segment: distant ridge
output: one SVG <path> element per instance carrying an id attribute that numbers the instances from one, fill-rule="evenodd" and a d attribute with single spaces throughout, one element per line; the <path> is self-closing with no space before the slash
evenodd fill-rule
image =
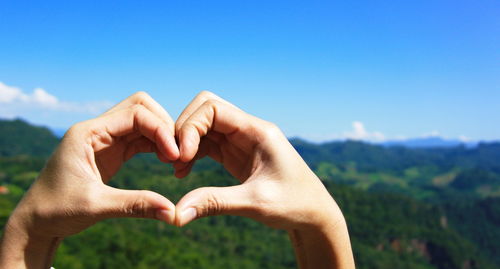
<path id="1" fill-rule="evenodd" d="M 479 167 L 500 171 L 500 163 L 496 160 L 500 160 L 500 142 L 479 143 L 476 147 L 467 147 L 459 146 L 437 147 L 439 146 L 430 147 L 386 146 L 359 141 L 352 140 L 327 142 L 319 144 L 309 142 L 298 138 L 294 138 L 289 141 L 310 166 L 315 167 L 323 161 L 327 161 L 335 164 L 346 165 L 350 163 L 356 163 L 358 169 L 367 171 L 380 170 L 386 170 L 404 172 L 405 170 L 414 166 L 430 166 L 439 164 L 445 171 L 457 166 L 470 168 Z"/>
<path id="2" fill-rule="evenodd" d="M 387 146 L 401 146 L 411 148 L 447 148 L 460 146 L 462 145 L 469 148 L 476 147 L 479 143 L 475 141 L 466 142 L 456 139 L 447 139 L 437 136 L 429 136 L 431 137 L 415 138 L 403 140 L 393 140 L 387 141 L 380 143 L 380 145 Z"/>
<path id="3" fill-rule="evenodd" d="M 26 155 L 44 157 L 49 156 L 59 142 L 59 139 L 55 136 L 53 132 L 46 127 L 35 126 L 21 119 L 5 120 L 0 119 L 0 157 L 5 157 L 21 155 Z"/>
<path id="4" fill-rule="evenodd" d="M 472 148 L 476 147 L 480 144 L 498 143 L 500 140 L 484 141 L 465 141 L 457 139 L 451 139 L 445 138 L 438 136 L 428 136 L 430 137 L 412 138 L 396 140 L 389 140 L 377 142 L 371 141 L 362 140 L 340 139 L 333 139 L 335 140 L 317 142 L 301 138 L 302 137 L 291 137 L 289 140 L 293 142 L 303 142 L 318 145 L 333 143 L 340 143 L 357 142 L 387 147 L 401 147 L 417 149 L 420 148 L 446 148 L 461 147 Z"/>

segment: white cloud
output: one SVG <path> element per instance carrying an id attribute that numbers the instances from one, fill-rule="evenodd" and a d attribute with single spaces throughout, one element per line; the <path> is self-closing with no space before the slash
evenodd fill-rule
<path id="1" fill-rule="evenodd" d="M 352 130 L 345 132 L 341 133 L 325 134 L 308 134 L 298 135 L 298 137 L 302 137 L 308 140 L 315 142 L 325 142 L 339 140 L 357 140 L 373 142 L 382 142 L 386 140 L 386 136 L 382 133 L 377 131 L 371 132 L 367 130 L 362 122 L 358 121 L 354 121 L 352 124 Z"/>
<path id="2" fill-rule="evenodd" d="M 22 100 L 26 98 L 27 98 L 27 96 L 23 94 L 21 90 L 15 87 L 8 86 L 0 81 L 0 103 L 9 103 L 14 102 L 18 100 Z"/>
<path id="3" fill-rule="evenodd" d="M 95 102 L 85 103 L 61 101 L 55 96 L 49 93 L 45 90 L 41 88 L 35 88 L 32 93 L 26 93 L 16 87 L 10 86 L 0 82 L 0 104 L 3 104 L 4 108 L 2 111 L 2 116 L 11 118 L 15 115 L 14 111 L 19 110 L 19 106 L 25 106 L 22 108 L 31 110 L 36 109 L 64 112 L 81 113 L 85 114 L 96 115 L 111 107 L 112 104 L 108 102 Z M 13 111 L 6 111 L 5 107 L 9 106 Z"/>
<path id="4" fill-rule="evenodd" d="M 423 134 L 421 137 L 423 138 L 438 137 L 443 137 L 443 136 L 439 131 L 435 130 L 432 131 L 428 133 Z"/>
<path id="5" fill-rule="evenodd" d="M 57 108 L 57 106 L 61 104 L 58 99 L 54 96 L 46 92 L 44 89 L 40 88 L 36 88 L 31 96 L 31 98 L 32 102 L 48 107 Z"/>
<path id="6" fill-rule="evenodd" d="M 459 135 L 458 138 L 458 140 L 464 143 L 473 141 L 474 140 L 464 135 Z"/>
<path id="7" fill-rule="evenodd" d="M 389 141 L 402 141 L 414 139 L 419 139 L 432 138 L 436 137 L 447 140 L 458 140 L 464 143 L 470 143 L 478 141 L 465 135 L 453 136 L 454 137 L 444 135 L 440 132 L 436 130 L 431 131 L 415 137 L 404 135 L 387 136 L 380 132 L 367 130 L 363 122 L 359 121 L 354 121 L 352 124 L 352 130 L 340 133 L 320 134 L 317 133 L 301 134 L 292 137 L 299 137 L 314 142 L 319 143 L 333 141 L 354 140 L 378 143 Z"/>
<path id="8" fill-rule="evenodd" d="M 343 138 L 353 140 L 357 140 L 372 141 L 377 142 L 385 140 L 385 136 L 380 132 L 371 132 L 367 131 L 363 123 L 359 121 L 354 121 L 352 124 L 352 131 L 346 132 L 343 134 Z"/>

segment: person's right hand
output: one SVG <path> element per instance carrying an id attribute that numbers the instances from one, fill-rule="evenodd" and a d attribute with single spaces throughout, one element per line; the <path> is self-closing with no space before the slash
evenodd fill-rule
<path id="1" fill-rule="evenodd" d="M 186 176 L 196 160 L 207 155 L 222 164 L 242 184 L 228 187 L 203 187 L 189 192 L 176 204 L 176 224 L 182 226 L 197 218 L 225 214 L 249 217 L 276 228 L 285 229 L 289 232 L 295 247 L 301 268 L 353 268 L 354 264 L 345 220 L 339 208 L 319 179 L 306 164 L 276 125 L 250 115 L 210 92 L 202 92 L 186 108 L 179 117 L 176 123 L 176 135 L 178 139 L 180 154 L 179 160 L 173 164 L 178 177 Z"/>
<path id="2" fill-rule="evenodd" d="M 48 268 L 58 243 L 65 237 L 79 232 L 101 220 L 120 217 L 134 217 L 156 219 L 172 224 L 175 217 L 175 205 L 165 197 L 155 192 L 144 190 L 124 190 L 111 187 L 106 184 L 125 162 L 137 153 L 144 152 L 156 152 L 161 161 L 168 162 L 177 160 L 179 153 L 174 136 L 174 123 L 166 111 L 146 93 L 137 93 L 98 117 L 75 125 L 68 131 L 40 174 L 11 215 L 7 223 L 0 245 L 0 268 Z"/>

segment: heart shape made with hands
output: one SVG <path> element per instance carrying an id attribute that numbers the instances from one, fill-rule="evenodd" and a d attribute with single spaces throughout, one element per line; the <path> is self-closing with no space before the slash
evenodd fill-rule
<path id="1" fill-rule="evenodd" d="M 182 178 L 188 175 L 196 161 L 207 156 L 222 164 L 227 171 L 239 181 L 241 185 L 226 187 L 204 187 L 193 190 L 180 199 L 176 206 L 175 225 L 182 226 L 197 218 L 221 214 L 229 214 L 245 216 L 260 219 L 264 222 L 277 221 L 268 215 L 264 220 L 261 207 L 264 200 L 268 206 L 272 198 L 262 196 L 267 195 L 275 189 L 271 184 L 259 184 L 259 179 L 271 178 L 269 174 L 279 172 L 279 169 L 270 170 L 272 162 L 271 153 L 280 147 L 270 147 L 272 143 L 289 145 L 288 141 L 278 128 L 272 124 L 249 115 L 233 105 L 212 93 L 204 91 L 197 95 L 181 114 L 175 123 L 175 135 L 178 141 L 179 153 L 178 159 L 173 162 L 176 177 Z"/>
<path id="2" fill-rule="evenodd" d="M 40 174 L 11 215 L 7 226 L 16 228 L 14 233 L 22 236 L 8 236 L 9 245 L 14 244 L 20 238 L 30 238 L 30 241 L 48 243 L 47 249 L 55 250 L 55 246 L 64 237 L 78 233 L 103 219 L 121 217 L 137 217 L 158 219 L 178 226 L 182 226 L 197 218 L 223 214 L 250 217 L 271 227 L 289 230 L 294 241 L 299 242 L 299 233 L 308 237 L 313 256 L 320 253 L 319 257 L 309 259 L 320 261 L 325 260 L 338 261 L 337 257 L 331 257 L 333 247 L 338 245 L 327 238 L 343 239 L 342 252 L 350 251 L 347 229 L 342 213 L 335 202 L 317 176 L 312 172 L 281 131 L 273 124 L 250 115 L 210 92 L 202 92 L 191 101 L 175 123 L 161 106 L 145 93 L 138 93 L 126 99 L 97 118 L 76 124 L 70 128 Z M 148 190 L 125 190 L 112 187 L 107 184 L 125 162 L 139 152 L 155 152 L 162 162 L 172 163 L 177 177 L 181 178 L 187 176 L 196 160 L 208 156 L 221 164 L 241 184 L 227 187 L 202 187 L 189 192 L 175 205 L 164 196 Z M 47 266 L 50 261 L 45 254 L 41 258 Z M 352 266 L 352 253 L 340 253 L 349 258 Z M 343 227 L 340 235 L 336 233 L 336 226 Z M 35 258 L 27 260 L 34 264 L 40 264 Z M 300 237 L 301 247 L 305 237 Z M 321 253 L 317 249 L 327 250 Z"/>
<path id="3" fill-rule="evenodd" d="M 90 130 L 90 140 L 91 150 L 95 156 L 95 169 L 104 183 L 108 182 L 124 162 L 140 152 L 154 152 L 162 162 L 172 163 L 177 177 L 181 178 L 188 175 L 196 160 L 207 156 L 222 164 L 227 171 L 242 184 L 228 187 L 205 187 L 193 190 L 185 195 L 175 206 L 163 196 L 152 192 L 144 192 L 140 193 L 114 189 L 106 192 L 106 197 L 112 197 L 113 204 L 127 198 L 131 203 L 122 203 L 123 213 L 118 213 L 114 210 L 103 218 L 116 217 L 139 216 L 159 219 L 178 226 L 182 226 L 197 218 L 211 215 L 226 214 L 246 216 L 269 223 L 277 220 L 273 211 L 274 203 L 280 203 L 282 182 L 269 180 L 283 176 L 292 179 L 301 173 L 289 176 L 290 167 L 307 171 L 307 166 L 289 143 L 287 139 L 275 125 L 252 116 L 212 93 L 204 91 L 197 95 L 180 115 L 175 123 L 161 106 L 147 94 L 141 92 L 131 96 L 88 124 L 83 123 L 69 131 L 69 138 L 75 133 L 89 133 L 84 130 L 88 125 L 99 126 Z M 113 207 L 120 208 L 120 204 Z M 263 211 L 265 205 L 268 209 Z"/>
<path id="4" fill-rule="evenodd" d="M 317 196 L 318 192 L 327 193 L 322 184 L 301 158 L 278 127 L 271 123 L 252 116 L 212 93 L 205 91 L 197 95 L 185 109 L 174 123 L 162 107 L 146 94 L 142 93 L 131 102 L 147 108 L 151 113 L 143 113 L 143 120 L 135 120 L 136 124 L 141 122 L 144 127 L 142 132 L 143 138 L 132 137 L 132 146 L 128 147 L 130 151 L 125 153 L 127 159 L 139 152 L 155 152 L 161 161 L 174 164 L 175 176 L 181 178 L 187 176 L 197 159 L 207 156 L 222 164 L 227 171 L 242 184 L 226 187 L 202 187 L 189 192 L 175 205 L 175 217 L 171 211 L 156 211 L 156 217 L 178 226 L 182 226 L 197 218 L 213 215 L 225 214 L 245 216 L 278 228 L 287 228 L 291 214 L 295 214 L 293 222 L 307 222 L 309 217 L 304 212 L 304 208 L 317 206 L 309 199 L 305 199 L 306 206 L 297 198 L 304 196 Z M 164 123 L 152 123 L 150 118 L 155 116 L 161 118 Z M 309 177 L 317 179 L 310 181 L 303 181 Z M 130 106 L 130 101 L 125 100 L 125 105 Z"/>
<path id="5" fill-rule="evenodd" d="M 179 157 L 173 164 L 176 176 L 181 178 L 189 173 L 195 161 L 207 156 L 222 164 L 227 171 L 241 184 L 227 187 L 205 187 L 196 189 L 186 194 L 176 205 L 175 225 L 182 226 L 197 218 L 213 215 L 228 214 L 249 217 L 274 228 L 289 229 L 309 224 L 319 216 L 317 209 L 340 212 L 332 198 L 317 176 L 313 173 L 278 127 L 271 123 L 248 114 L 214 94 L 209 92 L 202 92 L 185 108 L 175 123 L 175 133 L 179 147 Z M 317 205 L 324 205 L 322 209 Z"/>
<path id="6" fill-rule="evenodd" d="M 162 106 L 145 93 L 140 92 L 131 96 L 98 117 L 72 126 L 21 203 L 19 212 L 34 212 L 28 215 L 39 216 L 32 223 L 32 229 L 40 233 L 63 237 L 77 233 L 103 219 L 121 217 L 138 217 L 158 219 L 178 226 L 182 226 L 197 218 L 223 214 L 249 217 L 275 228 L 288 229 L 311 223 L 318 215 L 318 204 L 338 212 L 334 201 L 321 182 L 305 163 L 277 126 L 247 113 L 212 93 L 204 92 L 197 95 L 174 122 Z M 148 190 L 122 190 L 106 185 L 125 162 L 140 152 L 155 152 L 161 162 L 172 163 L 178 178 L 186 177 L 197 160 L 207 156 L 222 164 L 225 169 L 241 183 L 226 187 L 202 187 L 189 192 L 175 205 L 164 196 Z"/>

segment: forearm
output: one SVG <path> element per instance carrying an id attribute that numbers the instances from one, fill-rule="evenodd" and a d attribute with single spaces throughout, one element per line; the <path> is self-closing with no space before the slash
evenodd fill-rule
<path id="1" fill-rule="evenodd" d="M 51 238 L 40 236 L 29 235 L 19 224 L 15 224 L 13 221 L 9 221 L 5 227 L 3 235 L 0 242 L 0 268 L 25 269 L 46 269 L 50 268 L 56 250 L 61 240 L 60 238 Z"/>
<path id="2" fill-rule="evenodd" d="M 303 269 L 322 268 L 334 268 L 338 269 L 355 268 L 353 256 L 347 226 L 343 217 L 341 220 L 334 221 L 315 228 L 300 230 L 296 229 L 288 231 L 290 238 L 292 242 L 297 259 L 299 268 Z"/>

